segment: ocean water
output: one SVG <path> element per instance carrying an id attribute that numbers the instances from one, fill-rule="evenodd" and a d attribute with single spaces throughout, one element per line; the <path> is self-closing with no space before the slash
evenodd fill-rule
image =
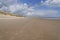
<path id="1" fill-rule="evenodd" d="M 60 18 L 43 18 L 46 19 L 60 19 Z"/>

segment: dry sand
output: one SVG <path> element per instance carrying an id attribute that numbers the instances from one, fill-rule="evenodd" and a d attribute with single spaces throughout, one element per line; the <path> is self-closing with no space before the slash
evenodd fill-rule
<path id="1" fill-rule="evenodd" d="M 48 21 L 48 19 L 36 18 L 23 18 L 19 17 L 21 18 L 9 19 L 7 19 L 3 18 L 5 19 L 0 19 L 0 40 L 60 40 L 60 20 L 53 20 L 49 19 Z"/>

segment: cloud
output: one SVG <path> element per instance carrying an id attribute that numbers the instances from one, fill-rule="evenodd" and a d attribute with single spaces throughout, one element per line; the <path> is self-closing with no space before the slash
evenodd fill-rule
<path id="1" fill-rule="evenodd" d="M 19 4 L 14 4 L 9 6 L 8 8 L 11 14 L 12 13 L 19 14 L 25 16 L 31 16 L 34 10 L 35 10 L 33 6 L 30 6 L 26 3 L 23 3 Z"/>
<path id="2" fill-rule="evenodd" d="M 46 16 L 44 17 L 48 16 L 47 17 L 51 16 L 55 17 L 53 16 L 57 16 L 55 15 L 59 12 L 55 10 L 50 10 L 38 9 L 36 10 L 34 6 L 29 6 L 28 4 L 24 3 L 21 4 L 17 4 L 11 5 L 8 6 L 8 10 L 7 9 L 7 8 L 3 6 L 2 8 L 1 8 L 4 12 L 6 10 L 9 11 L 11 13 L 21 14 L 25 16 L 38 16 L 43 17 Z M 5 9 L 5 10 L 4 10 L 4 9 Z"/>
<path id="3" fill-rule="evenodd" d="M 16 5 L 17 1 L 18 0 L 0 0 L 0 2 L 2 2 L 7 5 L 10 5 L 15 3 Z"/>
<path id="4" fill-rule="evenodd" d="M 53 10 L 36 10 L 34 11 L 33 11 L 32 15 L 34 16 L 45 17 L 57 17 L 58 15 L 57 16 L 58 12 L 59 11 Z"/>
<path id="5" fill-rule="evenodd" d="M 47 5 L 53 7 L 60 7 L 60 0 L 47 0 L 42 4 Z"/>
<path id="6" fill-rule="evenodd" d="M 2 4 L 3 6 L 2 8 L 0 8 L 0 10 L 2 10 L 2 11 L 6 11 L 11 13 L 15 13 L 15 14 L 21 14 L 25 16 L 40 16 L 40 17 L 57 17 L 58 15 L 57 14 L 58 14 L 58 11 L 57 10 L 50 10 L 51 9 L 47 10 L 47 9 L 36 9 L 37 7 L 40 7 L 40 6 L 47 5 L 47 8 L 48 6 L 53 6 L 54 7 L 53 5 L 56 5 L 59 4 L 60 2 L 57 0 L 57 3 L 56 0 L 48 0 L 44 2 L 42 1 L 42 4 L 39 6 L 37 3 L 35 6 L 31 6 L 26 3 L 20 3 L 20 4 L 16 3 L 17 0 L 0 0 L 1 1 L 9 6 L 6 6 L 4 4 Z M 12 4 L 12 2 L 15 2 Z M 54 4 L 52 5 L 52 4 Z M 58 3 L 59 2 L 59 3 Z M 8 4 L 9 4 L 9 5 Z"/>
<path id="7" fill-rule="evenodd" d="M 12 13 L 14 13 L 19 14 L 17 13 L 23 14 L 23 12 L 26 16 L 27 13 L 28 15 L 30 11 L 30 14 L 34 9 L 33 8 L 35 7 L 30 6 L 26 3 L 22 3 L 18 4 L 17 1 L 18 0 L 0 0 L 0 4 L 1 3 L 0 5 L 2 5 L 4 6 L 1 6 L 0 11 L 2 11 L 7 12 L 5 11 Z M 6 5 L 8 6 L 5 6 Z"/>
<path id="8" fill-rule="evenodd" d="M 49 3 L 60 3 L 60 0 L 47 0 L 44 2 Z"/>

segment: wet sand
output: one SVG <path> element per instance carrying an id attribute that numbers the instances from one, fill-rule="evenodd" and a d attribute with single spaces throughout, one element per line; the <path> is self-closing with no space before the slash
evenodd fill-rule
<path id="1" fill-rule="evenodd" d="M 0 19 L 0 40 L 60 40 L 60 20 L 53 20 L 49 19 L 35 18 L 23 18 L 19 17 L 21 18 L 16 18 L 8 19 L 10 18 L 4 19 L 6 18 Z"/>

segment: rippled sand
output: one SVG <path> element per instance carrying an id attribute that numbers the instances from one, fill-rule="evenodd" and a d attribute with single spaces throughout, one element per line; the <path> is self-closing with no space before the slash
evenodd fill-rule
<path id="1" fill-rule="evenodd" d="M 0 40 L 60 40 L 60 20 L 53 20 L 49 19 L 35 18 L 20 18 L 22 17 L 18 18 L 12 19 L 14 18 L 10 19 L 6 19 L 4 18 L 5 19 L 0 19 Z"/>

